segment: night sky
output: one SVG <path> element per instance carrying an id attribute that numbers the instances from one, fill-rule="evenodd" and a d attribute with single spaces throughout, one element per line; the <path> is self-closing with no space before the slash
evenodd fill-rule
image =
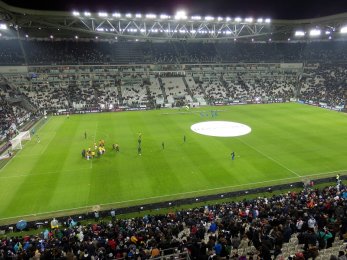
<path id="1" fill-rule="evenodd" d="M 314 1 L 312 0 L 251 0 L 179 0 L 170 1 L 158 0 L 147 1 L 141 0 L 99 0 L 95 1 L 81 0 L 48 0 L 44 1 L 30 0 L 2 0 L 11 5 L 26 8 L 45 10 L 53 10 L 70 11 L 74 10 L 95 12 L 102 11 L 112 13 L 116 11 L 123 13 L 152 13 L 159 14 L 163 13 L 173 15 L 177 10 L 182 9 L 187 11 L 188 16 L 195 15 L 229 16 L 234 17 L 238 16 L 243 17 L 251 16 L 256 18 L 259 17 L 268 17 L 274 19 L 296 19 L 315 18 L 347 12 L 347 0 L 331 0 L 327 1 L 319 0 Z"/>

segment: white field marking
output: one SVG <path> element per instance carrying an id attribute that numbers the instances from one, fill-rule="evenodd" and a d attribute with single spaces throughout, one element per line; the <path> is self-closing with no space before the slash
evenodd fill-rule
<path id="1" fill-rule="evenodd" d="M 4 179 L 17 178 L 31 176 L 47 175 L 50 174 L 59 173 L 72 172 L 83 171 L 89 169 L 90 169 L 90 167 L 86 168 L 86 167 L 84 168 L 76 169 L 72 170 L 56 171 L 49 171 L 51 172 L 46 171 L 43 173 L 36 173 L 30 174 L 30 173 L 18 175 L 10 176 L 0 176 L 0 179 Z"/>
<path id="2" fill-rule="evenodd" d="M 192 191 L 180 193 L 170 194 L 160 196 L 156 196 L 144 198 L 117 202 L 99 204 L 97 205 L 103 206 L 119 204 L 127 203 L 132 202 L 144 201 L 152 199 L 160 199 L 162 198 L 175 196 L 191 194 L 194 193 L 198 193 L 210 191 L 225 189 L 240 187 L 248 185 L 262 184 L 266 183 L 277 182 L 285 180 L 289 180 L 298 179 L 298 177 L 289 177 L 287 178 L 278 179 L 272 180 L 255 182 L 251 183 L 229 186 L 200 190 Z M 18 216 L 3 218 L 0 219 L 0 221 L 5 220 L 28 217 L 32 216 L 36 216 L 55 213 L 67 211 L 71 211 L 76 210 L 90 208 L 94 206 L 95 205 L 86 205 L 88 206 L 84 206 L 66 209 L 62 209 L 60 210 L 43 212 Z M 301 177 L 310 177 L 330 174 L 339 172 L 342 173 L 347 172 L 347 168 L 346 170 L 335 171 L 319 173 L 310 175 L 300 176 Z"/>
<path id="3" fill-rule="evenodd" d="M 250 133 L 251 132 L 251 128 L 247 125 L 235 122 L 227 121 L 204 121 L 206 122 L 201 122 L 191 125 L 190 129 L 196 133 L 209 136 L 220 137 L 233 137 L 245 135 Z"/>
<path id="4" fill-rule="evenodd" d="M 257 152 L 261 154 L 271 160 L 279 165 L 283 168 L 294 174 L 299 177 L 304 177 L 300 175 L 299 174 L 292 170 L 287 167 L 270 156 L 269 156 L 257 149 L 253 146 L 245 142 L 240 139 L 238 139 L 239 141 L 248 146 Z"/>
<path id="5" fill-rule="evenodd" d="M 13 160 L 15 156 L 16 157 L 23 149 L 19 150 L 18 150 L 15 155 L 11 158 L 9 162 L 4 165 L 0 170 L 0 173 L 3 171 L 6 166 L 12 162 L 12 158 Z M 41 127 L 38 128 L 41 129 L 48 121 L 49 120 L 52 118 L 50 116 L 44 123 Z"/>

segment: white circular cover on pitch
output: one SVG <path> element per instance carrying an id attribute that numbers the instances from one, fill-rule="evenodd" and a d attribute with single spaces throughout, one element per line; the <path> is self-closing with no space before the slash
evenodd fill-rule
<path id="1" fill-rule="evenodd" d="M 245 135 L 251 132 L 251 128 L 248 126 L 240 123 L 225 121 L 205 121 L 207 122 L 203 122 L 197 123 L 191 126 L 191 130 L 197 133 L 204 135 L 220 137 L 233 137 Z"/>

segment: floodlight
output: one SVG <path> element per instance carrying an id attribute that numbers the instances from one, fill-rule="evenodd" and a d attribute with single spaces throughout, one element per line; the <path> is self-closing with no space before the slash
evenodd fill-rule
<path id="1" fill-rule="evenodd" d="M 136 14 L 135 17 L 137 18 L 141 18 L 143 16 L 140 14 Z"/>
<path id="2" fill-rule="evenodd" d="M 227 22 L 232 20 L 231 19 L 230 17 L 226 17 L 226 20 Z"/>
<path id="3" fill-rule="evenodd" d="M 168 19 L 171 17 L 165 14 L 161 14 L 160 17 L 160 19 Z"/>
<path id="4" fill-rule="evenodd" d="M 50 38 L 53 39 L 55 37 L 52 35 L 50 35 Z"/>
<path id="5" fill-rule="evenodd" d="M 91 16 L 91 13 L 89 12 L 84 12 L 84 16 Z"/>
<path id="6" fill-rule="evenodd" d="M 292 39 L 288 38 L 288 42 L 289 41 Z"/>
<path id="7" fill-rule="evenodd" d="M 332 36 L 329 36 L 328 39 L 331 40 L 332 38 Z"/>
<path id="8" fill-rule="evenodd" d="M 270 18 L 266 18 L 265 21 L 265 23 L 271 23 L 271 19 Z"/>
<path id="9" fill-rule="evenodd" d="M 73 16 L 79 16 L 81 14 L 77 11 L 74 11 L 72 12 Z"/>
<path id="10" fill-rule="evenodd" d="M 100 12 L 98 13 L 99 17 L 106 17 L 109 15 L 105 12 Z"/>
<path id="11" fill-rule="evenodd" d="M 344 34 L 347 33 L 347 26 L 345 26 L 341 28 L 340 31 L 343 35 Z M 1 28 L 1 24 L 0 26 Z"/>
<path id="12" fill-rule="evenodd" d="M 140 29 L 140 32 L 146 32 L 146 30 L 144 29 Z"/>
<path id="13" fill-rule="evenodd" d="M 97 28 L 96 31 L 104 31 L 104 28 Z"/>
<path id="14" fill-rule="evenodd" d="M 78 36 L 76 34 L 75 39 L 78 39 Z"/>
<path id="15" fill-rule="evenodd" d="M 196 30 L 191 30 L 190 33 L 196 33 Z"/>
<path id="16" fill-rule="evenodd" d="M 0 24 L 0 29 L 5 30 L 7 30 L 7 25 L 5 24 Z"/>
<path id="17" fill-rule="evenodd" d="M 245 18 L 245 22 L 250 23 L 254 22 L 253 21 L 253 18 L 252 18 L 248 17 L 250 18 Z"/>
<path id="18" fill-rule="evenodd" d="M 0 38 L 2 36 L 1 32 L 0 34 Z"/>
<path id="19" fill-rule="evenodd" d="M 148 14 L 147 13 L 146 18 L 152 19 L 155 19 L 157 16 L 154 14 Z"/>
<path id="20" fill-rule="evenodd" d="M 98 39 L 98 36 L 95 36 L 95 39 Z"/>
<path id="21" fill-rule="evenodd" d="M 131 18 L 132 16 L 132 14 L 128 13 L 125 15 L 127 18 Z"/>
<path id="22" fill-rule="evenodd" d="M 253 37 L 252 39 L 251 39 L 253 43 L 254 41 Z"/>
<path id="23" fill-rule="evenodd" d="M 207 21 L 211 21 L 215 19 L 214 17 L 210 16 L 206 16 L 205 19 Z"/>
<path id="24" fill-rule="evenodd" d="M 300 37 L 305 36 L 305 32 L 303 31 L 295 31 L 295 34 L 293 34 L 297 37 Z"/>
<path id="25" fill-rule="evenodd" d="M 327 35 L 330 35 L 332 33 L 329 31 L 325 31 L 326 36 Z"/>
<path id="26" fill-rule="evenodd" d="M 312 36 L 319 36 L 321 33 L 322 32 L 318 29 L 312 29 L 311 31 L 310 29 L 309 35 Z"/>
<path id="27" fill-rule="evenodd" d="M 259 23 L 263 23 L 263 18 L 258 18 L 257 21 Z"/>
<path id="28" fill-rule="evenodd" d="M 27 34 L 24 36 L 27 38 L 30 36 Z"/>
<path id="29" fill-rule="evenodd" d="M 201 16 L 192 16 L 191 19 L 194 20 L 201 20 Z"/>
<path id="30" fill-rule="evenodd" d="M 179 10 L 181 11 L 177 11 L 175 17 L 176 20 L 182 20 L 187 19 L 187 16 L 185 11 L 183 10 Z"/>
<path id="31" fill-rule="evenodd" d="M 113 17 L 117 17 L 117 18 L 121 17 L 121 14 L 119 13 L 113 13 L 112 15 Z"/>
<path id="32" fill-rule="evenodd" d="M 217 19 L 218 21 L 222 21 L 224 19 L 222 17 L 218 17 Z"/>
<path id="33" fill-rule="evenodd" d="M 225 34 L 229 35 L 233 32 L 230 31 L 225 31 Z"/>
<path id="34" fill-rule="evenodd" d="M 243 20 L 239 17 L 236 17 L 235 20 L 235 22 L 241 22 Z"/>

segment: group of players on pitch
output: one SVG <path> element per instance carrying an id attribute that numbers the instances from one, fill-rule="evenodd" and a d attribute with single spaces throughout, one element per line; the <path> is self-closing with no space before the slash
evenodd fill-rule
<path id="1" fill-rule="evenodd" d="M 99 139 L 99 144 L 98 146 L 95 142 L 94 145 L 94 150 L 90 149 L 92 148 L 84 149 L 82 151 L 82 158 L 84 158 L 88 160 L 95 158 L 100 158 L 106 151 L 105 146 L 105 142 L 102 138 L 100 141 Z M 139 133 L 138 138 L 138 147 L 137 152 L 138 150 L 138 155 L 141 155 L 142 151 L 142 145 L 141 147 L 142 141 L 142 133 Z M 112 144 L 112 149 L 116 152 L 120 152 L 120 149 L 118 144 Z M 235 158 L 235 153 L 233 150 L 231 153 L 231 159 L 234 160 Z M 162 142 L 162 148 L 164 151 L 165 147 L 165 146 L 164 142 Z M 186 141 L 186 137 L 184 134 L 183 139 L 184 144 Z M 85 131 L 85 139 L 87 139 L 87 134 Z"/>
<path id="2" fill-rule="evenodd" d="M 89 148 L 87 149 L 83 149 L 81 154 L 82 156 L 82 158 L 84 158 L 88 160 L 95 158 L 99 158 L 106 152 L 105 143 L 105 142 L 102 138 L 101 140 L 100 138 L 98 146 L 96 142 L 94 144 L 94 149 Z M 118 144 L 112 144 L 112 150 L 118 152 L 120 151 L 119 146 Z M 85 139 L 87 139 L 87 132 L 85 132 L 84 135 Z"/>
<path id="3" fill-rule="evenodd" d="M 95 158 L 95 157 L 100 158 L 106 151 L 105 145 L 105 141 L 103 140 L 99 140 L 99 144 L 97 146 L 97 143 L 94 143 L 94 149 L 89 148 L 87 149 L 83 149 L 82 152 L 82 158 L 86 158 L 87 160 Z M 119 148 L 118 149 L 119 151 Z"/>

